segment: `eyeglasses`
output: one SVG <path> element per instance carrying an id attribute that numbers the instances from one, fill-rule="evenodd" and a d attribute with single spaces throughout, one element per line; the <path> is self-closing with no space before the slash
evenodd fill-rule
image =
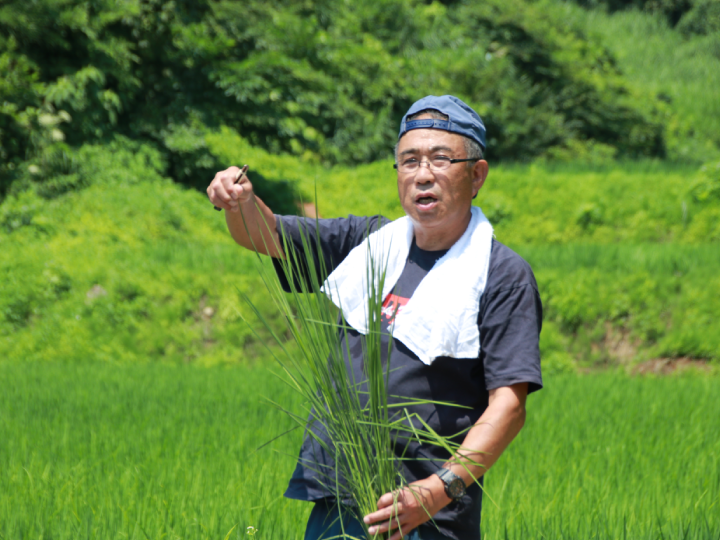
<path id="1" fill-rule="evenodd" d="M 462 162 L 478 161 L 482 158 L 451 159 L 445 156 L 435 156 L 426 162 L 430 170 L 440 171 L 448 169 L 451 164 Z M 398 163 L 393 164 L 394 168 L 403 173 L 410 173 L 418 171 L 422 162 L 415 158 L 408 158 Z"/>

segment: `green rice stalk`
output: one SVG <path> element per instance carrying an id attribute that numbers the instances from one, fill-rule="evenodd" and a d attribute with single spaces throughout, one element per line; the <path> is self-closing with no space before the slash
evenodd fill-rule
<path id="1" fill-rule="evenodd" d="M 278 355 L 273 348 L 267 347 L 281 367 L 285 382 L 302 395 L 305 410 L 303 414 L 291 412 L 276 404 L 300 427 L 306 427 L 308 413 L 325 428 L 330 444 L 309 428 L 307 432 L 335 462 L 335 474 L 331 476 L 318 469 L 320 481 L 342 507 L 341 512 L 353 512 L 359 520 L 377 509 L 377 501 L 382 494 L 395 491 L 407 485 L 401 473 L 403 456 L 397 456 L 394 451 L 395 442 L 413 439 L 421 443 L 444 447 L 451 455 L 460 448 L 450 437 L 441 437 L 407 407 L 426 403 L 451 404 L 394 396 L 400 403 L 389 404 L 387 390 L 390 371 L 389 361 L 383 365 L 381 315 L 383 286 L 385 278 L 385 261 L 369 258 L 369 266 L 365 269 L 368 286 L 368 331 L 363 340 L 363 350 L 366 380 L 356 381 L 349 361 L 350 351 L 341 346 L 349 328 L 337 309 L 321 290 L 319 283 L 294 282 L 295 270 L 305 265 L 310 276 L 327 274 L 320 256 L 320 269 L 315 266 L 312 240 L 302 234 L 303 253 L 298 253 L 283 239 L 283 245 L 286 257 L 282 264 L 291 286 L 289 295 L 283 291 L 273 272 L 260 262 L 259 271 L 271 299 L 283 316 L 286 332 L 278 333 L 260 311 L 245 297 L 252 310 L 274 339 L 280 350 Z M 319 237 L 314 239 L 314 249 L 321 254 Z M 295 346 L 290 348 L 285 337 L 287 333 Z M 367 534 L 368 525 L 364 525 L 368 539 L 380 537 Z M 312 468 L 312 464 L 304 463 L 305 467 Z M 343 538 L 351 538 L 343 532 Z"/>

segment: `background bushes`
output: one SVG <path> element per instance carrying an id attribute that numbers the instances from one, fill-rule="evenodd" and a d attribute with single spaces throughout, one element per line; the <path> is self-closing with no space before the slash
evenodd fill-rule
<path id="1" fill-rule="evenodd" d="M 608 156 L 664 156 L 667 150 L 664 126 L 668 112 L 662 102 L 627 85 L 610 51 L 578 24 L 568 24 L 561 10 L 522 0 L 442 4 L 403 0 L 383 0 L 379 2 L 300 2 L 141 0 L 119 3 L 112 1 L 39 0 L 32 3 L 18 0 L 5 3 L 0 10 L 0 66 L 4 74 L 0 89 L 0 151 L 2 159 L 0 189 L 5 193 L 18 177 L 17 170 L 31 165 L 44 179 L 54 173 L 69 148 L 87 143 L 104 144 L 118 135 L 152 143 L 167 163 L 170 177 L 193 187 L 213 172 L 214 164 L 203 143 L 204 134 L 222 124 L 233 126 L 254 145 L 324 163 L 359 163 L 386 157 L 395 140 L 398 121 L 409 105 L 424 94 L 455 93 L 477 108 L 488 124 L 490 157 L 526 161 L 544 154 L 576 153 L 594 149 Z"/>

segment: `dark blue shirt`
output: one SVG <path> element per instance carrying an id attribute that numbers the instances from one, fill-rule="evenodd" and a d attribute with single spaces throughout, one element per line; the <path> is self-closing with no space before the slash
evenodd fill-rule
<path id="1" fill-rule="evenodd" d="M 528 392 L 542 388 L 539 347 L 542 307 L 532 270 L 522 258 L 501 243 L 493 240 L 486 288 L 480 300 L 478 323 L 480 334 L 481 352 L 477 358 L 460 359 L 441 357 L 426 365 L 398 340 L 393 340 L 390 356 L 389 396 L 404 396 L 433 401 L 448 402 L 466 406 L 462 408 L 432 404 L 417 405 L 412 407 L 439 435 L 450 437 L 471 428 L 488 406 L 489 390 L 520 383 L 528 383 Z M 313 276 L 304 264 L 294 270 L 292 276 L 286 276 L 279 261 L 274 262 L 283 289 L 290 291 L 289 280 L 323 282 L 326 277 L 319 270 L 324 267 L 329 274 L 369 233 L 390 222 L 381 216 L 313 220 L 289 216 L 277 216 L 279 233 L 286 239 L 288 248 L 305 257 L 305 246 L 309 246 L 316 270 Z M 300 452 L 297 466 L 285 494 L 289 498 L 313 501 L 333 496 L 320 479 L 334 476 L 332 459 L 311 436 L 306 436 Z M 442 535 L 458 540 L 480 540 L 481 489 L 477 484 L 471 484 L 464 498 L 450 504 L 433 517 Z M 396 285 L 384 302 L 383 318 L 386 328 L 394 314 L 403 307 L 423 278 L 445 251 L 423 251 L 413 242 L 406 265 Z M 410 459 L 402 461 L 404 477 L 408 483 L 431 476 L 450 456 L 444 449 L 411 441 L 396 445 L 396 453 Z M 350 351 L 355 380 L 362 380 L 362 335 L 351 329 L 340 339 L 347 340 L 340 348 Z M 312 429 L 324 439 L 322 425 L 314 422 Z M 462 433 L 455 439 L 458 444 L 465 438 Z M 436 527 L 430 521 L 421 528 Z M 390 349 L 385 342 L 382 350 Z"/>

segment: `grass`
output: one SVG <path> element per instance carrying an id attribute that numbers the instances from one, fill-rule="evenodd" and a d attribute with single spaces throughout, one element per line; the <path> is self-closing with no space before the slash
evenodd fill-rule
<path id="1" fill-rule="evenodd" d="M 2 251 L 0 266 L 0 313 L 4 315 L 0 330 L 0 351 L 5 357 L 46 360 L 81 359 L 108 361 L 141 361 L 151 356 L 162 361 L 220 363 L 235 361 L 242 355 L 255 356 L 257 341 L 243 319 L 241 292 L 249 295 L 254 301 L 262 302 L 253 259 L 242 255 L 227 234 L 222 218 L 197 193 L 181 189 L 169 182 L 147 183 L 140 185 L 119 185 L 109 189 L 99 186 L 48 202 L 29 197 L 19 199 L 15 208 L 31 215 L 31 224 L 0 235 Z"/>
<path id="2" fill-rule="evenodd" d="M 502 538 L 507 527 L 509 538 L 533 538 L 638 538 L 642 539 L 679 538 L 716 539 L 720 537 L 720 452 L 715 444 L 720 434 L 720 419 L 713 412 L 717 406 L 718 379 L 698 376 L 648 379 L 605 374 L 578 378 L 572 376 L 551 378 L 542 393 L 529 399 L 528 424 L 498 468 L 490 472 L 486 488 L 499 504 L 486 503 L 483 524 L 488 538 Z"/>
<path id="3" fill-rule="evenodd" d="M 573 357 L 583 366 L 632 365 L 655 358 L 689 357 L 694 358 L 716 358 L 720 353 L 720 335 L 715 326 L 720 309 L 708 291 L 720 290 L 717 269 L 720 265 L 720 252 L 715 245 L 649 244 L 626 245 L 569 244 L 557 246 L 518 246 L 517 250 L 534 268 L 542 296 L 545 316 L 541 342 L 546 369 L 562 369 L 573 364 Z"/>
<path id="4" fill-rule="evenodd" d="M 99 154 L 85 163 L 91 170 L 112 169 L 119 177 L 107 185 L 100 183 L 47 200 L 29 191 L 0 204 L 0 357 L 42 360 L 158 361 L 221 364 L 258 357 L 269 334 L 261 329 L 258 340 L 244 320 L 255 320 L 241 299 L 245 293 L 279 329 L 279 314 L 271 309 L 251 256 L 235 246 L 226 231 L 222 214 L 212 211 L 204 195 L 181 188 L 162 178 L 144 180 L 145 165 L 120 162 L 119 154 Z M 720 209 L 714 200 L 696 197 L 695 187 L 703 175 L 692 166 L 645 162 L 601 166 L 561 165 L 494 166 L 477 200 L 495 225 L 497 238 L 529 259 L 537 275 L 546 315 L 541 345 L 548 370 L 574 369 L 576 364 L 593 365 L 683 356 L 713 360 L 720 357 L 720 299 L 706 291 L 720 288 L 717 275 L 720 232 Z M 293 181 L 309 198 L 317 186 L 319 212 L 325 217 L 381 213 L 392 218 L 402 214 L 390 163 L 381 162 L 359 167 L 326 169 L 285 156 L 272 156 L 250 146 L 227 129 L 210 145 L 223 163 L 242 163 L 242 156 L 269 179 Z M 631 345 L 631 358 L 619 359 L 610 346 L 619 340 Z"/>
<path id="5" fill-rule="evenodd" d="M 463 448 L 456 433 L 441 435 L 429 427 L 430 420 L 413 411 L 413 407 L 437 402 L 410 395 L 387 395 L 392 372 L 388 358 L 393 343 L 386 343 L 381 315 L 388 254 L 381 247 L 368 245 L 364 261 L 360 262 L 363 281 L 362 321 L 353 320 L 335 289 L 343 287 L 343 279 L 323 285 L 310 278 L 306 281 L 289 279 L 290 294 L 284 293 L 273 271 L 265 272 L 266 267 L 260 266 L 260 272 L 268 288 L 268 301 L 277 305 L 285 318 L 290 340 L 274 331 L 274 325 L 264 319 L 262 307 L 253 305 L 256 314 L 284 354 L 273 355 L 282 368 L 287 384 L 300 394 L 305 405 L 303 414 L 283 409 L 307 434 L 328 457 L 326 463 L 334 464 L 330 470 L 316 465 L 308 452 L 302 465 L 315 472 L 315 478 L 332 497 L 362 524 L 368 539 L 383 538 L 388 535 L 370 534 L 362 518 L 378 509 L 377 502 L 381 496 L 407 486 L 409 479 L 404 476 L 405 445 L 412 442 L 442 448 L 451 456 Z M 310 229 L 302 231 L 302 248 L 287 241 L 283 248 L 287 258 L 281 263 L 286 276 L 302 274 L 305 267 L 309 276 L 328 273 L 324 260 L 314 258 L 322 248 Z M 348 363 L 354 355 L 351 349 L 355 347 L 348 334 L 351 326 L 361 333 L 362 368 L 359 372 L 355 361 L 351 368 Z M 284 349 L 287 341 L 294 346 L 292 350 Z M 471 457 L 467 464 L 478 465 Z"/>
<path id="6" fill-rule="evenodd" d="M 167 538 L 222 539 L 234 525 L 239 525 L 233 538 L 243 538 L 245 526 L 256 526 L 261 532 L 259 538 L 293 538 L 307 513 L 306 507 L 280 497 L 294 465 L 292 458 L 269 451 L 255 452 L 258 447 L 288 427 L 284 415 L 262 401 L 269 396 L 292 405 L 295 396 L 265 368 L 203 370 L 196 367 L 144 364 L 129 367 L 100 363 L 66 364 L 26 364 L 2 364 L 0 382 L 3 388 L 0 409 L 0 471 L 0 534 L 2 538 Z M 275 449 L 295 453 L 302 432 L 293 432 Z"/>
<path id="7" fill-rule="evenodd" d="M 282 407 L 301 429 L 314 424 L 306 432 L 328 456 L 333 470 L 329 471 L 312 463 L 302 463 L 305 467 L 316 471 L 318 481 L 338 502 L 350 499 L 353 504 L 347 507 L 358 520 L 375 510 L 378 498 L 406 482 L 399 473 L 400 463 L 394 454 L 392 434 L 405 426 L 394 420 L 386 389 L 390 364 L 384 366 L 380 326 L 384 277 L 382 262 L 371 260 L 365 270 L 368 282 L 367 331 L 362 342 L 366 379 L 361 381 L 347 364 L 350 353 L 346 326 L 338 323 L 338 310 L 323 294 L 320 283 L 312 281 L 297 284 L 290 280 L 291 295 L 284 293 L 272 272 L 263 273 L 263 279 L 268 285 L 268 299 L 278 305 L 286 320 L 294 351 L 285 351 L 284 346 L 287 339 L 275 333 L 272 324 L 264 318 L 259 306 L 253 307 L 284 354 L 274 355 L 283 370 L 287 384 L 296 390 L 305 404 L 303 414 Z M 283 246 L 288 258 L 283 261 L 284 273 L 290 277 L 306 262 L 309 275 L 328 272 L 322 260 L 315 264 L 313 254 L 319 247 L 319 239 L 303 236 L 303 249 L 299 254 L 288 245 Z M 364 523 L 366 538 L 371 538 Z"/>
<path id="8" fill-rule="evenodd" d="M 620 274 L 639 270 L 668 275 L 686 276 L 693 273 L 704 279 L 711 279 L 720 264 L 720 251 L 715 244 L 702 244 L 692 245 L 671 243 L 667 244 L 611 244 L 607 245 L 589 244 L 569 244 L 550 246 L 522 245 L 515 248 L 533 267 L 544 269 L 552 269 L 562 272 L 573 272 L 593 268 L 599 268 L 607 271 L 611 269 Z"/>
<path id="9" fill-rule="evenodd" d="M 309 508 L 306 504 L 280 498 L 293 467 L 301 433 L 297 430 L 257 453 L 256 448 L 291 426 L 293 422 L 261 399 L 268 396 L 296 410 L 300 405 L 295 394 L 276 378 L 266 364 L 203 368 L 189 365 L 87 363 L 34 363 L 0 362 L 0 537 L 5 539 L 36 538 L 114 538 L 128 540 L 163 537 L 206 539 L 244 538 L 247 526 L 258 528 L 257 539 L 301 538 Z M 716 445 L 720 432 L 719 378 L 694 375 L 664 378 L 631 378 L 617 373 L 592 376 L 558 376 L 547 378 L 545 389 L 529 398 L 527 426 L 486 478 L 483 524 L 483 538 L 711 539 L 720 538 L 720 452 Z"/>
<path id="10" fill-rule="evenodd" d="M 631 10 L 608 14 L 599 9 L 585 10 L 570 2 L 551 1 L 556 9 L 561 3 L 568 20 L 577 22 L 613 53 L 622 72 L 631 84 L 652 96 L 659 96 L 677 116 L 678 120 L 667 127 L 671 159 L 698 160 L 718 159 L 720 155 L 720 102 L 717 98 L 717 89 L 720 85 L 720 40 L 717 35 L 686 37 L 671 28 L 662 17 Z"/>
<path id="11" fill-rule="evenodd" d="M 692 187 L 703 178 L 697 165 L 651 161 L 624 162 L 601 165 L 566 164 L 498 165 L 490 162 L 490 173 L 476 200 L 494 225 L 498 239 L 512 246 L 524 244 L 559 244 L 584 242 L 607 244 L 617 242 L 671 242 L 694 243 L 720 240 L 720 223 L 717 206 L 710 201 L 697 201 Z M 251 163 L 250 179 L 255 169 L 271 180 L 287 180 L 295 184 L 307 201 L 314 201 L 317 188 L 317 208 L 323 217 L 381 214 L 394 219 L 403 215 L 397 194 L 396 175 L 389 160 L 351 168 L 337 167 L 329 169 L 303 162 L 287 156 L 274 156 L 251 146 L 232 130 L 225 128 L 218 135 L 208 137 L 208 146 L 223 165 Z"/>

